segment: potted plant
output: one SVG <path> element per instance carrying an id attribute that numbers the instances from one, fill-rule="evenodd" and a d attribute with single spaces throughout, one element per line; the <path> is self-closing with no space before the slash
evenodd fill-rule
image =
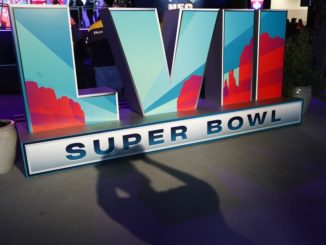
<path id="1" fill-rule="evenodd" d="M 10 120 L 0 120 L 0 174 L 8 172 L 12 167 L 14 165 L 16 154 L 16 150 L 17 136 L 14 121 Z"/>
<path id="2" fill-rule="evenodd" d="M 288 37 L 286 41 L 285 57 L 284 66 L 284 72 L 283 95 L 290 97 L 296 97 L 304 99 L 303 113 L 305 113 L 309 105 L 312 95 L 317 96 L 322 94 L 324 88 L 322 82 L 318 73 L 312 69 L 312 48 L 310 42 L 310 34 L 306 29 L 296 35 Z"/>

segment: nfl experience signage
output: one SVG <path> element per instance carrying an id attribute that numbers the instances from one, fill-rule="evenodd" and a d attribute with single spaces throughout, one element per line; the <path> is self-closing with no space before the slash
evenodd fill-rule
<path id="1" fill-rule="evenodd" d="M 64 6 L 54 6 L 44 7 L 11 5 L 10 11 L 26 110 L 27 126 L 19 124 L 18 129 L 26 170 L 28 176 L 134 154 L 159 150 L 219 139 L 272 128 L 300 124 L 302 101 L 283 98 L 281 94 L 286 12 L 282 11 L 260 11 L 197 9 L 168 11 L 164 18 L 164 28 L 161 32 L 156 9 L 104 9 L 101 13 L 104 30 L 111 45 L 116 62 L 124 82 L 125 93 L 132 109 L 119 109 L 118 94 L 110 88 L 99 88 L 78 91 L 76 77 L 68 8 Z M 199 99 L 200 92 L 205 79 L 205 98 Z"/>

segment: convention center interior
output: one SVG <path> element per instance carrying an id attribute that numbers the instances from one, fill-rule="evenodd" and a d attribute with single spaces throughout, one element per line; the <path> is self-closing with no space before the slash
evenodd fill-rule
<path id="1" fill-rule="evenodd" d="M 326 244 L 326 0 L 0 0 L 0 244 L 95 244 L 230 245 L 293 244 L 297 245 Z"/>

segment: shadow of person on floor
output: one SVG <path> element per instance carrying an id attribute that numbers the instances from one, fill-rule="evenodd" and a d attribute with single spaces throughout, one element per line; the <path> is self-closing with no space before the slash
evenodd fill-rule
<path id="1" fill-rule="evenodd" d="M 203 181 L 174 167 L 169 166 L 152 159 L 146 155 L 143 154 L 137 157 L 129 157 L 115 160 L 111 160 L 105 165 L 99 165 L 96 167 L 99 175 L 97 186 L 98 203 L 108 216 L 123 226 L 140 239 L 145 242 L 152 244 L 247 244 L 253 244 L 253 243 L 229 229 L 219 209 L 219 199 L 217 193 L 210 185 Z M 155 168 L 175 178 L 183 183 L 180 187 L 168 189 L 164 191 L 155 191 L 149 177 L 136 168 L 137 163 L 151 165 L 143 167 L 150 168 Z M 143 151 L 140 147 L 137 151 Z M 159 182 L 159 174 L 157 177 Z M 169 182 L 165 185 L 169 186 Z"/>

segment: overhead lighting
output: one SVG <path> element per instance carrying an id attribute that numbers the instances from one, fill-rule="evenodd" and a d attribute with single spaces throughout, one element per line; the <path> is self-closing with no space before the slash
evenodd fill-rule
<path id="1" fill-rule="evenodd" d="M 264 0 L 251 0 L 251 8 L 255 9 L 259 9 L 263 8 L 263 6 Z"/>

